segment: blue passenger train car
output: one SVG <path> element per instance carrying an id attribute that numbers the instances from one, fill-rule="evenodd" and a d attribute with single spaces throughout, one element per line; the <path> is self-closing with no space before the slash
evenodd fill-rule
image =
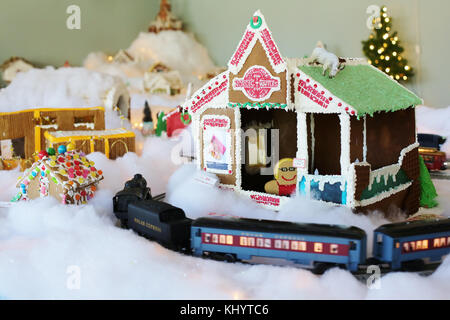
<path id="1" fill-rule="evenodd" d="M 419 260 L 440 261 L 443 256 L 450 253 L 450 218 L 436 221 L 416 221 L 388 224 L 381 226 L 374 231 L 374 235 L 373 254 L 375 259 L 391 264 L 391 269 L 396 270 L 401 269 L 402 263 L 410 261 Z"/>
<path id="2" fill-rule="evenodd" d="M 249 260 L 253 257 L 264 257 L 285 259 L 299 264 L 313 266 L 321 263 L 344 266 L 351 271 L 356 271 L 359 264 L 365 263 L 366 255 L 366 235 L 364 231 L 356 227 L 314 224 L 304 224 L 280 221 L 245 219 L 200 218 L 193 221 L 191 229 L 191 247 L 195 256 L 209 255 L 214 256 L 220 255 L 226 260 Z"/>

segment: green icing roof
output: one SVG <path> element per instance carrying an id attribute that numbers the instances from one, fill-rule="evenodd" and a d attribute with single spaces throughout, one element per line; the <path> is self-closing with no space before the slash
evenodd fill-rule
<path id="1" fill-rule="evenodd" d="M 328 71 L 323 77 L 322 72 L 322 66 L 299 66 L 299 68 L 313 79 L 321 84 L 334 95 L 353 107 L 357 112 L 358 117 L 365 114 L 372 114 L 379 111 L 395 111 L 408 108 L 422 103 L 422 100 L 414 94 L 380 71 L 369 65 L 362 64 L 360 65 L 348 65 L 342 70 L 331 80 L 328 76 Z"/>

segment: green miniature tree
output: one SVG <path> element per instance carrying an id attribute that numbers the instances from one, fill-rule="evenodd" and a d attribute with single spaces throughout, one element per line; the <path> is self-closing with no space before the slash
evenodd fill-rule
<path id="1" fill-rule="evenodd" d="M 437 201 L 435 199 L 437 196 L 436 190 L 431 179 L 429 172 L 422 157 L 423 156 L 419 156 L 420 176 L 419 175 L 421 189 L 420 200 L 420 206 L 428 208 L 434 207 L 438 205 Z"/>
<path id="2" fill-rule="evenodd" d="M 412 68 L 407 64 L 407 60 L 400 54 L 405 50 L 400 46 L 400 42 L 396 32 L 391 33 L 391 27 L 392 19 L 387 14 L 387 8 L 383 5 L 380 10 L 380 16 L 373 19 L 372 30 L 368 40 L 362 41 L 364 54 L 368 58 L 368 62 L 387 74 L 392 78 L 399 81 L 407 81 L 414 75 Z"/>

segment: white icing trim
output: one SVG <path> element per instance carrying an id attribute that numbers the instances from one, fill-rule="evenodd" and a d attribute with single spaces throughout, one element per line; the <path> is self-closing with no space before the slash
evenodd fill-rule
<path id="1" fill-rule="evenodd" d="M 347 177 L 350 164 L 350 130 L 351 132 L 350 123 L 350 116 L 347 114 L 339 114 L 340 124 L 340 140 L 341 150 L 340 159 L 341 175 Z"/>
<path id="2" fill-rule="evenodd" d="M 367 115 L 364 115 L 363 120 L 364 118 L 363 131 L 363 161 L 366 162 L 367 160 L 367 122 L 366 124 Z"/>
<path id="3" fill-rule="evenodd" d="M 226 122 L 226 126 L 217 126 L 219 129 L 228 131 L 226 133 L 227 136 L 225 144 L 226 144 L 226 152 L 229 152 L 229 157 L 230 163 L 226 163 L 227 165 L 227 170 L 221 169 L 208 168 L 206 164 L 206 157 L 208 150 L 205 146 L 208 142 L 206 140 L 206 136 L 203 132 L 203 145 L 202 143 L 203 148 L 202 152 L 203 160 L 203 171 L 214 173 L 228 175 L 234 174 L 232 170 L 234 157 L 231 153 L 232 147 L 232 133 L 230 129 L 231 124 L 231 120 L 228 116 L 222 115 L 204 115 L 201 120 L 200 126 L 202 128 L 206 127 L 205 122 L 206 121 L 214 119 L 222 120 Z M 208 128 L 217 128 L 214 124 L 213 126 L 209 125 Z"/>
<path id="4" fill-rule="evenodd" d="M 283 205 L 285 205 L 290 199 L 291 201 L 291 197 L 281 196 L 265 193 L 258 192 L 254 191 L 238 190 L 239 194 L 251 199 L 259 205 L 268 209 L 275 210 L 277 211 L 281 209 Z M 269 203 L 262 203 L 257 201 L 270 200 L 268 199 L 272 199 L 277 202 L 278 202 L 278 205 L 273 205 Z M 256 197 L 259 199 L 254 199 Z"/>
<path id="5" fill-rule="evenodd" d="M 248 24 L 244 33 L 235 51 L 228 62 L 228 70 L 236 75 L 242 68 L 257 41 L 260 41 L 268 59 L 272 67 L 277 74 L 287 70 L 287 65 L 281 54 L 265 21 L 265 19 L 260 10 L 257 10 L 252 17 L 259 17 L 261 20 L 261 24 L 257 29 L 252 28 L 250 24 L 252 21 Z M 264 40 L 264 37 L 268 37 L 272 46 L 271 51 Z M 276 62 L 273 55 L 276 55 L 280 61 Z M 251 37 L 251 39 L 247 45 L 248 37 Z"/>
<path id="6" fill-rule="evenodd" d="M 382 181 L 381 180 L 382 175 L 384 178 L 385 183 L 386 183 L 389 176 L 392 176 L 394 180 L 396 175 L 400 169 L 402 165 L 404 156 L 409 152 L 415 148 L 419 146 L 420 145 L 416 142 L 402 149 L 397 163 L 393 164 L 374 170 L 370 172 L 369 186 L 369 190 L 371 190 L 372 185 L 376 179 L 377 183 L 378 182 Z"/>
<path id="7" fill-rule="evenodd" d="M 182 104 L 182 108 L 188 110 L 191 115 L 198 113 L 202 113 L 202 111 L 206 109 L 211 107 L 220 108 L 227 108 L 229 100 L 228 90 L 229 84 L 229 72 L 230 71 L 226 70 L 212 79 L 207 83 L 199 89 L 188 99 Z M 204 99 L 208 100 L 206 102 L 197 106 L 197 104 Z M 217 90 L 218 94 L 214 95 Z"/>
<path id="8" fill-rule="evenodd" d="M 301 70 L 296 68 L 291 71 L 294 76 L 294 93 L 295 107 L 299 112 L 316 113 L 342 113 L 357 116 L 357 111 L 352 106 L 336 96 L 318 82 Z M 309 97 L 304 94 L 309 94 Z M 318 103 L 324 104 L 322 106 Z"/>
<path id="9" fill-rule="evenodd" d="M 235 172 L 236 188 L 237 190 L 241 190 L 242 184 L 242 174 L 241 170 L 242 152 L 242 138 L 241 117 L 241 113 L 239 108 L 235 108 L 234 110 L 235 118 L 235 127 L 236 125 L 235 134 L 235 154 L 236 174 Z"/>
<path id="10" fill-rule="evenodd" d="M 412 185 L 412 182 L 408 182 L 406 183 L 396 187 L 380 193 L 373 197 L 372 198 L 359 201 L 355 201 L 355 206 L 359 206 L 364 207 L 373 204 L 382 200 L 390 197 L 397 193 L 402 191 L 408 188 Z"/>

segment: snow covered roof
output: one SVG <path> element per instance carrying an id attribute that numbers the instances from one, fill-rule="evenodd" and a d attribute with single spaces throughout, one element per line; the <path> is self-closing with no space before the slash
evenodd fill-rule
<path id="1" fill-rule="evenodd" d="M 32 69 L 26 72 L 19 73 L 9 86 L 0 91 L 0 112 L 10 112 L 33 108 L 56 108 L 79 107 L 105 106 L 108 94 L 113 88 L 122 88 L 118 91 L 127 93 L 127 90 L 123 82 L 120 78 L 83 68 L 62 68 L 56 69 L 52 67 L 48 67 L 44 69 Z"/>
<path id="2" fill-rule="evenodd" d="M 422 103 L 422 100 L 413 93 L 388 76 L 371 65 L 364 63 L 350 63 L 333 78 L 322 75 L 322 66 L 299 65 L 298 69 L 317 82 L 321 85 L 333 95 L 354 110 L 356 115 L 361 116 L 366 114 L 373 115 L 373 113 L 381 111 L 395 111 L 408 108 Z"/>

